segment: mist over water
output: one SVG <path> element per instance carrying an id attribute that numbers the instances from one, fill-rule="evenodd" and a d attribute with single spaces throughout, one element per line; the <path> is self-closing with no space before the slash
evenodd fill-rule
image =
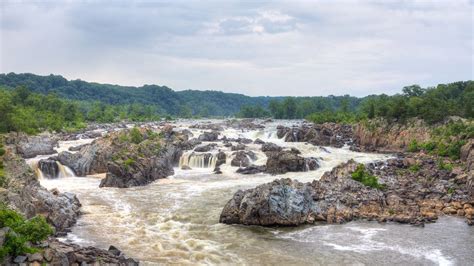
<path id="1" fill-rule="evenodd" d="M 422 265 L 467 265 L 474 260 L 473 248 L 474 230 L 466 225 L 461 218 L 443 218 L 434 224 L 428 224 L 424 228 L 405 225 L 358 221 L 342 225 L 327 225 L 323 224 L 294 227 L 274 227 L 268 228 L 256 226 L 228 225 L 218 223 L 220 213 L 225 204 L 237 190 L 251 188 L 278 178 L 291 178 L 310 183 L 335 166 L 352 158 L 363 163 L 389 159 L 391 155 L 361 153 L 353 152 L 347 149 L 323 148 L 303 143 L 288 143 L 276 138 L 276 127 L 280 122 L 265 124 L 265 129 L 248 131 L 225 129 L 222 134 L 229 138 L 242 137 L 270 141 L 287 148 L 293 147 L 300 150 L 302 156 L 319 158 L 320 169 L 313 171 L 272 176 L 267 174 L 243 175 L 235 173 L 237 167 L 230 166 L 232 152 L 220 142 L 214 142 L 218 145 L 211 153 L 215 154 L 219 148 L 227 153 L 227 163 L 221 167 L 223 175 L 212 174 L 212 163 L 190 162 L 189 153 L 183 155 L 193 170 L 182 170 L 176 166 L 174 175 L 145 186 L 124 189 L 110 188 L 99 188 L 100 178 L 92 176 L 51 179 L 40 179 L 43 186 L 75 193 L 81 201 L 83 214 L 64 240 L 83 245 L 92 245 L 105 248 L 113 244 L 130 256 L 138 259 L 145 264 L 167 263 L 190 264 L 277 264 L 282 265 L 373 264 Z M 247 148 L 256 153 L 257 159 L 251 163 L 258 165 L 265 164 L 267 158 L 260 150 L 260 145 L 248 144 Z M 195 137 L 206 130 L 190 129 Z M 188 128 L 189 122 L 177 123 L 178 128 Z M 68 144 L 61 142 L 61 148 Z"/>

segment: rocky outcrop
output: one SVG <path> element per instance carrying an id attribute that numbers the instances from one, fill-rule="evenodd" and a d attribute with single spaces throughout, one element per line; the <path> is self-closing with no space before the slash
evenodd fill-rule
<path id="1" fill-rule="evenodd" d="M 266 172 L 275 175 L 280 174 L 284 174 L 288 172 L 300 172 L 308 170 L 305 158 L 299 156 L 296 152 L 292 151 L 275 151 L 273 152 L 267 152 Z"/>
<path id="2" fill-rule="evenodd" d="M 278 152 L 284 149 L 276 144 L 269 142 L 262 144 L 261 150 L 264 152 Z"/>
<path id="3" fill-rule="evenodd" d="M 460 156 L 462 161 L 465 162 L 466 167 L 467 181 L 467 186 L 471 196 L 474 197 L 474 139 L 470 139 L 461 149 L 461 156 Z"/>
<path id="4" fill-rule="evenodd" d="M 25 158 L 32 158 L 38 155 L 47 155 L 56 153 L 55 147 L 57 147 L 57 139 L 56 139 L 50 135 L 45 135 L 29 136 L 23 133 L 15 133 L 11 133 L 7 136 L 6 143 L 12 145 L 16 146 L 16 153 Z"/>
<path id="5" fill-rule="evenodd" d="M 231 146 L 231 151 L 235 151 L 244 150 L 246 149 L 246 146 L 243 144 L 236 144 L 238 145 Z"/>
<path id="6" fill-rule="evenodd" d="M 46 264 L 47 265 L 117 265 L 130 266 L 139 265 L 139 262 L 133 259 L 127 257 L 118 249 L 111 245 L 108 250 L 104 250 L 93 247 L 82 247 L 78 245 L 62 242 L 55 239 L 50 239 L 43 242 L 38 245 L 39 249 L 37 253 L 21 255 L 20 256 L 5 258 L 4 264 L 13 265 L 21 264 L 38 265 Z"/>
<path id="7" fill-rule="evenodd" d="M 68 193 L 60 193 L 56 191 L 51 192 L 42 187 L 37 180 L 35 175 L 23 159 L 16 155 L 12 146 L 10 146 L 7 153 L 4 157 L 4 164 L 7 182 L 5 190 L 0 191 L 0 196 L 1 202 L 5 202 L 8 206 L 22 213 L 25 217 L 30 218 L 36 215 L 43 215 L 56 229 L 58 233 L 63 232 L 75 223 L 79 214 L 80 203 L 74 194 Z"/>
<path id="8" fill-rule="evenodd" d="M 352 126 L 333 123 L 325 123 L 323 124 L 304 124 L 300 126 L 291 128 L 282 126 L 277 126 L 277 134 L 278 138 L 283 138 L 287 142 L 306 142 L 310 143 L 314 145 L 327 146 L 341 147 L 347 144 L 351 144 L 353 139 L 353 135 Z"/>
<path id="9" fill-rule="evenodd" d="M 367 123 L 359 123 L 355 125 L 353 130 L 355 143 L 355 149 L 365 151 L 390 152 L 401 152 L 405 151 L 410 143 L 415 140 L 419 143 L 425 142 L 431 139 L 431 128 L 421 120 L 412 120 L 405 123 L 391 123 L 385 120 L 378 119 L 366 122 Z"/>
<path id="10" fill-rule="evenodd" d="M 72 169 L 77 176 L 86 176 L 84 175 L 103 173 L 107 171 L 107 165 L 112 156 L 116 151 L 115 147 L 112 142 L 110 138 L 99 138 L 101 139 L 94 140 L 91 144 L 83 146 L 77 153 L 72 153 L 66 151 L 59 153 L 57 157 L 52 157 L 52 159 L 58 160 L 61 164 L 67 166 Z"/>
<path id="11" fill-rule="evenodd" d="M 266 171 L 266 166 L 264 165 L 250 165 L 250 166 L 237 169 L 236 173 L 247 175 L 253 174 L 262 173 Z"/>
<path id="12" fill-rule="evenodd" d="M 231 160 L 231 166 L 244 167 L 246 167 L 250 165 L 251 160 L 256 160 L 257 158 L 254 152 L 250 151 L 238 151 L 231 154 L 235 157 Z"/>
<path id="13" fill-rule="evenodd" d="M 215 131 L 211 131 L 213 132 L 205 132 L 198 137 L 198 140 L 201 141 L 211 142 L 212 141 L 217 141 L 218 139 L 219 133 Z"/>
<path id="14" fill-rule="evenodd" d="M 46 160 L 42 160 L 38 161 L 38 167 L 41 171 L 42 172 L 44 177 L 47 178 L 57 178 L 59 175 L 59 167 L 57 163 L 57 161 L 49 159 L 44 159 Z"/>
<path id="15" fill-rule="evenodd" d="M 281 179 L 244 191 L 238 191 L 234 196 L 225 206 L 221 214 L 220 222 L 230 224 L 235 223 L 251 225 L 288 225 L 311 224 L 318 221 L 330 223 L 342 223 L 357 219 L 377 220 L 381 222 L 390 221 L 422 225 L 426 222 L 433 222 L 441 215 L 452 215 L 465 216 L 469 225 L 474 223 L 474 199 L 468 194 L 466 174 L 461 171 L 441 170 L 432 158 L 426 157 L 393 158 L 386 163 L 382 162 L 366 165 L 366 171 L 370 174 L 377 176 L 381 188 L 372 188 L 352 179 L 351 175 L 359 165 L 353 161 L 343 164 L 324 174 L 321 179 L 310 183 L 302 183 L 289 179 Z"/>
<path id="16" fill-rule="evenodd" d="M 207 144 L 199 146 L 197 146 L 194 150 L 194 151 L 199 152 L 208 152 L 215 148 L 218 145 L 214 143 L 210 143 L 212 144 Z"/>

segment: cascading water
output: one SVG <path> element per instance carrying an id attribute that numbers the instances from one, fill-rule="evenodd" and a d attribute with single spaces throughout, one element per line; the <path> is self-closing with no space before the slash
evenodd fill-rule
<path id="1" fill-rule="evenodd" d="M 186 167 L 197 168 L 209 168 L 214 169 L 216 165 L 217 160 L 217 156 L 215 154 L 207 153 L 185 152 L 181 157 L 179 163 L 179 167 L 182 168 L 188 166 Z"/>
<path id="2" fill-rule="evenodd" d="M 450 264 L 470 265 L 474 258 L 471 248 L 474 238 L 474 232 L 461 220 L 442 220 L 423 228 L 394 224 L 383 224 L 364 222 L 353 222 L 342 225 L 326 225 L 295 227 L 273 227 L 267 228 L 226 225 L 217 223 L 222 209 L 235 192 L 273 181 L 277 178 L 292 178 L 302 182 L 312 182 L 337 165 L 350 159 L 363 163 L 389 159 L 389 155 L 352 152 L 347 149 L 323 148 L 296 142 L 286 142 L 276 137 L 276 126 L 286 122 L 278 120 L 274 123 L 267 123 L 265 129 L 258 132 L 229 129 L 222 130 L 222 136 L 229 138 L 247 137 L 252 139 L 257 138 L 277 144 L 286 149 L 295 148 L 301 151 L 301 156 L 312 160 L 305 160 L 308 171 L 312 162 L 320 165 L 316 170 L 273 176 L 265 173 L 244 175 L 236 173 L 236 167 L 226 164 L 221 166 L 222 174 L 218 175 L 211 173 L 208 168 L 213 168 L 217 159 L 216 150 L 225 151 L 229 162 L 233 152 L 220 141 L 212 152 L 200 152 L 188 151 L 180 157 L 179 167 L 188 166 L 197 169 L 187 170 L 175 169 L 175 175 L 144 186 L 125 189 L 107 188 L 98 189 L 100 179 L 96 177 L 64 178 L 42 180 L 42 184 L 49 189 L 58 187 L 62 191 L 75 193 L 81 201 L 84 213 L 65 239 L 79 245 L 92 245 L 104 248 L 114 244 L 130 256 L 141 260 L 144 265 L 167 264 L 223 264 L 240 265 L 281 264 L 285 265 L 340 264 L 383 264 L 389 261 L 399 265 L 415 264 L 419 265 Z M 264 165 L 267 159 L 259 144 L 246 144 L 246 150 L 258 155 L 254 165 Z M 191 121 L 181 125 L 183 129 L 196 122 Z M 191 129 L 196 137 L 201 133 L 197 130 Z M 448 240 L 453 245 L 445 245 Z M 285 126 L 293 125 L 288 122 Z"/>

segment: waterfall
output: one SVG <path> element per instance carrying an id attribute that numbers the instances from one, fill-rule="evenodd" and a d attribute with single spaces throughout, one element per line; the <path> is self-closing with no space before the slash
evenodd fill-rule
<path id="1" fill-rule="evenodd" d="M 58 166 L 59 170 L 58 176 L 57 176 L 58 178 L 75 177 L 75 175 L 73 171 L 67 166 L 62 165 L 60 162 L 56 162 Z"/>
<path id="2" fill-rule="evenodd" d="M 210 168 L 214 169 L 216 165 L 218 159 L 216 155 L 209 153 L 205 153 L 187 152 L 182 155 L 179 161 L 179 167 L 182 168 L 183 166 L 187 166 L 193 168 Z"/>
<path id="3" fill-rule="evenodd" d="M 74 177 L 76 176 L 74 172 L 67 166 L 63 165 L 59 162 L 57 161 L 47 160 L 49 165 L 46 169 L 43 169 L 47 172 L 46 173 L 42 170 L 39 162 L 44 160 L 33 159 L 33 160 L 28 161 L 29 166 L 30 166 L 36 175 L 38 179 L 39 180 L 51 178 L 61 178 Z"/>

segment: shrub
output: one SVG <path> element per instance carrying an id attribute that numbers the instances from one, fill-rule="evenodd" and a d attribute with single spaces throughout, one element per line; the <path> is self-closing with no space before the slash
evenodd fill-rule
<path id="1" fill-rule="evenodd" d="M 4 148 L 0 148 L 0 156 L 3 156 L 5 153 L 5 149 Z"/>
<path id="2" fill-rule="evenodd" d="M 418 144 L 417 140 L 413 139 L 415 140 L 411 140 L 413 141 L 409 143 L 408 147 L 408 151 L 411 152 L 418 152 L 420 150 L 420 146 Z"/>
<path id="3" fill-rule="evenodd" d="M 127 168 L 133 165 L 134 163 L 135 165 L 135 160 L 130 158 L 128 158 L 128 159 L 124 161 L 124 164 Z"/>
<path id="4" fill-rule="evenodd" d="M 44 217 L 37 216 L 28 220 L 18 213 L 3 206 L 0 206 L 0 228 L 4 227 L 8 227 L 12 230 L 6 234 L 4 245 L 0 249 L 0 259 L 3 259 L 6 255 L 11 255 L 15 256 L 27 253 L 33 253 L 39 251 L 36 249 L 31 247 L 29 243 L 36 243 L 45 239 L 53 233 L 53 229 L 48 225 Z"/>
<path id="5" fill-rule="evenodd" d="M 436 142 L 430 141 L 428 142 L 426 142 L 421 145 L 421 149 L 422 149 L 428 152 L 431 152 L 435 150 L 437 146 Z"/>
<path id="6" fill-rule="evenodd" d="M 136 144 L 138 144 L 143 141 L 143 137 L 140 131 L 137 127 L 134 127 L 131 131 L 130 133 L 131 141 Z"/>
<path id="7" fill-rule="evenodd" d="M 386 186 L 378 183 L 378 179 L 376 176 L 369 174 L 366 170 L 364 165 L 363 164 L 359 164 L 356 169 L 352 174 L 352 179 L 357 181 L 360 182 L 366 186 L 372 187 L 373 188 L 382 189 Z"/>
<path id="8" fill-rule="evenodd" d="M 453 165 L 450 163 L 444 163 L 444 161 L 443 160 L 439 160 L 438 163 L 438 168 L 439 170 L 443 170 L 452 171 L 453 169 Z"/>
<path id="9" fill-rule="evenodd" d="M 413 172 L 417 172 L 420 171 L 421 167 L 419 164 L 415 164 L 411 166 L 410 165 L 409 170 Z"/>

